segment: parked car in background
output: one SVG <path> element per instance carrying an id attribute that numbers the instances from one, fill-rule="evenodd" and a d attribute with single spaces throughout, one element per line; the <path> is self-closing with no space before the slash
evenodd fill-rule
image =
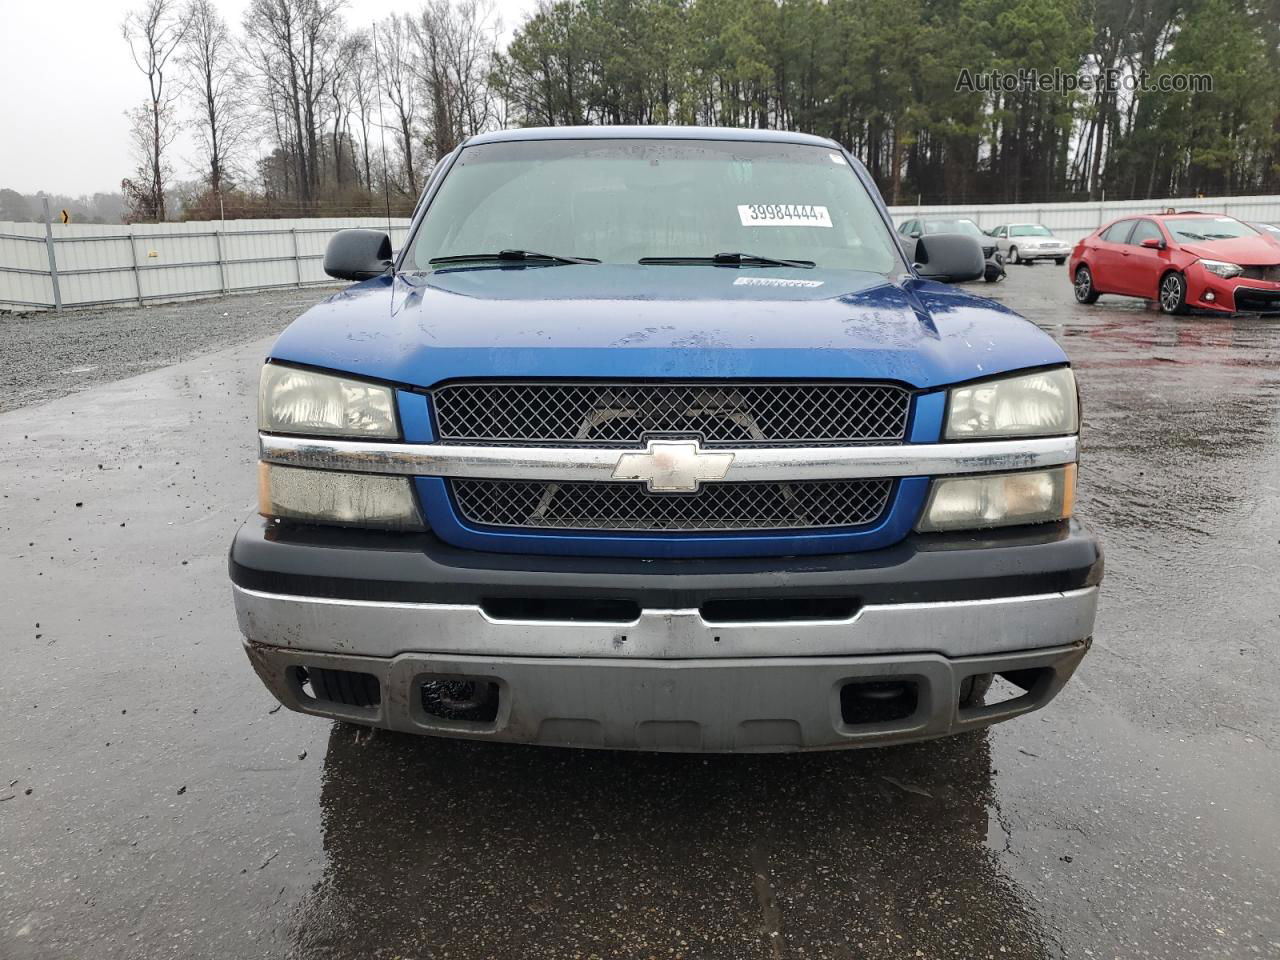
<path id="1" fill-rule="evenodd" d="M 1117 294 L 1155 300 L 1165 313 L 1182 314 L 1193 308 L 1229 313 L 1239 311 L 1280 312 L 1280 245 L 1249 224 L 1228 216 L 1202 213 L 1183 213 L 1121 218 L 1105 225 L 1080 241 L 1071 254 L 1069 270 L 1077 302 L 1092 304 L 1103 294 Z"/>
<path id="2" fill-rule="evenodd" d="M 938 217 L 908 219 L 898 227 L 899 234 L 908 239 L 918 239 L 923 236 L 946 235 L 954 234 L 973 237 L 981 244 L 986 266 L 983 278 L 986 282 L 997 282 L 1004 279 L 1006 275 L 1004 258 L 993 241 L 973 220 L 966 218 Z"/>
<path id="3" fill-rule="evenodd" d="M 1054 235 L 1048 227 L 1037 223 L 1017 223 L 997 226 L 988 233 L 994 238 L 998 249 L 1008 264 L 1031 264 L 1038 260 L 1052 259 L 1058 265 L 1064 264 L 1070 251 L 1070 244 Z"/>

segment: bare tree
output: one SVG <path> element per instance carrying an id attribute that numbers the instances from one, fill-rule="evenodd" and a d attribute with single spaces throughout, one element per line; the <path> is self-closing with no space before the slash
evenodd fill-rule
<path id="1" fill-rule="evenodd" d="M 335 67 L 335 57 L 341 42 L 343 0 L 252 0 L 244 19 L 247 52 L 264 90 L 264 100 L 275 108 L 272 123 L 281 153 L 294 158 L 296 196 L 306 205 L 319 196 L 322 162 L 320 150 L 326 96 Z"/>
<path id="2" fill-rule="evenodd" d="M 429 0 L 417 16 L 409 22 L 416 49 L 412 64 L 429 106 L 431 121 L 430 141 L 438 158 L 448 153 L 463 139 L 487 128 L 496 118 L 495 99 L 489 81 L 495 64 L 499 31 L 490 0 Z"/>
<path id="3" fill-rule="evenodd" d="M 358 170 L 359 166 L 352 142 L 350 126 L 352 115 L 358 108 L 359 99 L 355 89 L 357 64 L 367 53 L 367 47 L 361 34 L 352 34 L 344 36 L 336 51 L 328 85 L 332 126 L 331 131 L 331 145 L 336 186 L 342 189 L 344 182 L 344 166 L 353 179 L 359 180 Z"/>
<path id="4" fill-rule="evenodd" d="M 173 107 L 178 94 L 176 84 L 166 82 L 166 72 L 170 59 L 183 42 L 187 26 L 186 21 L 176 8 L 175 0 L 148 0 L 144 6 L 130 13 L 122 23 L 121 32 L 129 47 L 136 66 L 147 77 L 149 97 L 142 106 L 129 114 L 132 126 L 132 136 L 139 163 L 136 180 L 127 182 L 126 193 L 144 205 L 137 212 L 158 222 L 165 218 L 165 181 L 169 171 L 164 154 L 177 134 L 177 120 Z"/>
<path id="5" fill-rule="evenodd" d="M 362 32 L 351 37 L 352 51 L 351 71 L 348 76 L 354 102 L 353 109 L 354 118 L 359 125 L 360 162 L 363 173 L 363 185 L 368 191 L 373 189 L 371 170 L 371 130 L 376 119 L 379 93 L 369 34 Z"/>
<path id="6" fill-rule="evenodd" d="M 408 19 L 392 14 L 376 26 L 374 34 L 375 53 L 381 78 L 381 87 L 395 111 L 396 132 L 402 156 L 409 195 L 417 197 L 419 185 L 414 155 L 418 106 Z"/>
<path id="7" fill-rule="evenodd" d="M 250 129 L 250 118 L 243 93 L 245 80 L 239 68 L 237 53 L 226 22 L 210 0 L 189 0 L 183 15 L 187 25 L 181 57 L 188 81 L 187 88 L 195 107 L 196 119 L 193 125 L 204 155 L 209 189 L 219 199 L 235 164 L 237 151 L 243 146 Z"/>
<path id="8" fill-rule="evenodd" d="M 498 99 L 491 82 L 497 59 L 501 21 L 494 15 L 492 0 L 461 0 L 455 22 L 457 28 L 451 32 L 450 57 L 456 100 L 456 114 L 461 125 L 458 132 L 463 139 L 498 124 Z"/>

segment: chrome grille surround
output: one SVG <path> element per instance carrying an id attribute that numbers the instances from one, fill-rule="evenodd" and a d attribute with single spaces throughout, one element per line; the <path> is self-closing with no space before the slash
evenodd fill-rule
<path id="1" fill-rule="evenodd" d="M 348 472 L 447 478 L 540 480 L 545 481 L 612 480 L 621 454 L 615 449 L 542 447 L 468 446 L 423 442 L 404 443 L 287 436 L 259 433 L 259 456 L 263 461 L 285 465 Z M 832 447 L 741 448 L 734 451 L 731 479 L 736 482 L 812 480 L 869 479 L 1003 472 L 1044 468 L 1078 462 L 1078 438 L 1074 435 L 1044 438 Z"/>
<path id="2" fill-rule="evenodd" d="M 704 483 L 696 494 L 650 493 L 640 482 L 551 482 L 457 478 L 447 481 L 459 513 L 467 522 L 481 526 L 553 530 L 655 532 L 741 531 L 843 528 L 863 526 L 881 519 L 891 499 L 894 481 L 883 479 L 776 482 Z"/>
<path id="3" fill-rule="evenodd" d="M 467 525 L 477 535 L 521 530 L 531 537 L 553 536 L 557 530 L 595 531 L 598 538 L 617 540 L 615 530 L 680 536 L 682 531 L 761 532 L 760 540 L 791 537 L 790 549 L 803 548 L 804 530 L 845 527 L 852 536 L 872 536 L 891 525 L 898 493 L 918 478 L 1037 469 L 1077 462 L 1078 442 L 1076 436 L 934 443 L 769 448 L 760 446 L 732 449 L 733 462 L 724 480 L 703 480 L 696 493 L 670 492 L 648 493 L 642 480 L 615 478 L 620 461 L 634 452 L 615 448 L 517 447 L 296 437 L 259 433 L 260 457 L 266 463 L 344 472 L 417 477 L 439 493 L 419 488 L 429 515 L 433 502 L 443 508 L 440 529 L 465 537 Z M 863 497 L 859 503 L 834 498 Z"/>
<path id="4" fill-rule="evenodd" d="M 446 384 L 430 390 L 437 439 L 439 443 L 497 446 L 604 448 L 642 448 L 648 438 L 698 437 L 704 448 L 735 447 L 841 446 L 904 443 L 912 394 L 901 386 L 875 383 L 705 382 L 659 382 L 487 381 Z"/>

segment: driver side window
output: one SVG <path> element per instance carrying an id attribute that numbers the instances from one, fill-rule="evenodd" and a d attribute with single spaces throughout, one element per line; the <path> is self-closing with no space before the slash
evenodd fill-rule
<path id="1" fill-rule="evenodd" d="M 1153 238 L 1159 240 L 1164 240 L 1163 236 L 1159 228 L 1153 221 L 1144 219 L 1138 221 L 1128 241 L 1129 245 L 1141 245 L 1145 239 Z"/>

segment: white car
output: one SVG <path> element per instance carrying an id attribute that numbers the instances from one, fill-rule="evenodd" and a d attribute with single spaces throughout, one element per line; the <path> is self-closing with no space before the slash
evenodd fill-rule
<path id="1" fill-rule="evenodd" d="M 995 238 L 998 249 L 1008 264 L 1028 264 L 1038 260 L 1052 259 L 1058 265 L 1064 264 L 1071 248 L 1067 242 L 1055 237 L 1049 229 L 1041 224 L 1027 223 L 999 225 L 988 232 Z"/>

